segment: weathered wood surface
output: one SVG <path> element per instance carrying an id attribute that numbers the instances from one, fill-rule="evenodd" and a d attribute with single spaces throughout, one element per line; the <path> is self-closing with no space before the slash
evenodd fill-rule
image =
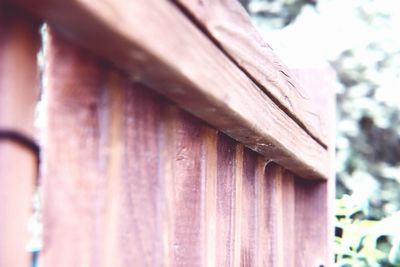
<path id="1" fill-rule="evenodd" d="M 44 55 L 47 61 L 45 70 L 44 107 L 46 122 L 43 146 L 44 163 L 44 248 L 41 258 L 41 266 L 113 266 L 302 266 L 316 266 L 316 262 L 329 266 L 326 249 L 328 235 L 325 226 L 320 226 L 326 222 L 324 182 L 298 179 L 274 163 L 267 164 L 262 157 L 152 92 L 142 85 L 130 82 L 101 62 L 50 34 Z"/>
<path id="2" fill-rule="evenodd" d="M 319 210 L 314 210 L 312 216 L 316 216 L 321 212 L 325 212 L 324 216 L 318 217 L 318 220 L 321 220 L 320 225 L 323 226 L 328 235 L 327 249 L 322 253 L 327 253 L 329 259 L 334 259 L 334 236 L 333 231 L 334 227 L 335 203 L 334 204 L 335 196 L 335 141 L 336 137 L 335 133 L 336 111 L 335 95 L 337 82 L 336 81 L 336 72 L 327 64 L 327 65 L 302 67 L 291 67 L 291 71 L 302 86 L 306 89 L 308 94 L 314 103 L 318 103 L 315 105 L 316 111 L 320 114 L 321 124 L 321 131 L 327 136 L 330 159 L 330 180 L 326 183 L 320 183 L 317 189 L 311 189 L 320 191 L 320 197 L 323 203 L 319 203 Z M 308 257 L 313 257 L 316 255 L 308 255 Z"/>
<path id="3" fill-rule="evenodd" d="M 335 133 L 336 111 L 335 107 L 336 77 L 336 72 L 327 64 L 324 66 L 304 67 L 291 68 L 293 74 L 308 92 L 308 93 L 315 103 L 319 103 L 316 107 L 317 112 L 322 115 L 320 117 L 322 120 L 321 127 L 321 131 L 325 131 L 329 144 L 330 164 L 330 175 L 331 179 L 326 182 L 307 185 L 305 181 L 303 189 L 296 193 L 299 197 L 303 194 L 304 197 L 320 198 L 322 201 L 315 205 L 315 209 L 311 209 L 303 207 L 298 210 L 307 209 L 302 214 L 304 223 L 311 217 L 321 225 L 321 232 L 325 231 L 327 234 L 327 247 L 318 247 L 314 246 L 320 236 L 315 235 L 310 226 L 304 226 L 304 233 L 298 234 L 310 237 L 306 239 L 308 246 L 317 253 L 304 252 L 304 258 L 309 259 L 313 258 L 316 259 L 318 254 L 320 259 L 326 257 L 329 259 L 334 259 L 334 235 L 333 231 L 334 227 L 335 203 L 334 204 L 335 196 L 335 141 L 336 137 Z M 313 192 L 314 196 L 310 196 L 307 192 Z"/>
<path id="4" fill-rule="evenodd" d="M 36 54 L 38 50 L 38 29 L 35 22 L 26 19 L 14 10 L 3 9 L 0 3 L 0 130 L 4 130 L 18 132 L 33 139 L 34 131 L 33 125 L 35 105 L 38 99 L 38 75 L 36 67 Z M 0 267 L 17 266 L 26 267 L 30 266 L 30 255 L 26 249 L 29 238 L 27 229 L 31 208 L 31 203 L 36 176 L 36 155 L 29 149 L 7 138 L 4 134 L 0 140 Z"/>
<path id="5" fill-rule="evenodd" d="M 333 228 L 329 228 L 329 220 L 331 220 L 330 208 L 327 204 L 328 190 L 329 190 L 327 181 L 310 183 L 305 180 L 297 179 L 295 182 L 295 200 L 296 204 L 295 215 L 295 220 L 296 226 L 302 231 L 295 231 L 295 246 L 296 248 L 294 257 L 297 261 L 296 266 L 306 267 L 307 266 L 329 266 L 330 262 L 326 263 L 326 259 L 332 259 L 329 251 L 331 238 L 330 237 L 333 233 Z M 327 245 L 321 247 L 321 241 L 322 242 Z"/>
<path id="6" fill-rule="evenodd" d="M 311 135 L 318 140 L 321 144 L 328 145 L 328 141 L 327 134 L 321 130 L 321 122 L 320 113 L 316 112 L 315 107 L 318 103 L 314 102 L 300 85 L 290 71 L 276 55 L 272 49 L 255 28 L 252 24 L 249 16 L 240 3 L 236 0 L 174 0 L 192 18 L 201 25 L 210 37 L 217 42 L 231 59 L 266 93 L 283 109 Z"/>
<path id="7" fill-rule="evenodd" d="M 326 149 L 298 124 L 300 120 L 294 119 L 285 112 L 290 108 L 282 108 L 284 104 L 277 104 L 267 95 L 200 30 L 173 4 L 167 1 L 150 0 L 122 1 L 111 0 L 98 2 L 83 0 L 70 0 L 66 1 L 44 0 L 33 1 L 19 0 L 8 0 L 31 11 L 45 19 L 64 37 L 92 51 L 99 56 L 112 62 L 135 80 L 141 82 L 167 96 L 185 109 L 254 150 L 264 155 L 299 175 L 309 178 L 329 178 L 329 156 Z"/>
<path id="8" fill-rule="evenodd" d="M 290 71 L 292 75 L 304 90 L 313 104 L 314 111 L 319 116 L 314 118 L 318 120 L 318 128 L 316 128 L 325 138 L 326 142 L 328 145 L 329 151 L 335 151 L 335 116 L 336 112 L 335 107 L 335 101 L 336 97 L 335 95 L 336 89 L 335 87 L 337 83 L 335 70 L 328 64 L 319 66 L 309 67 L 291 67 L 289 62 Z"/>

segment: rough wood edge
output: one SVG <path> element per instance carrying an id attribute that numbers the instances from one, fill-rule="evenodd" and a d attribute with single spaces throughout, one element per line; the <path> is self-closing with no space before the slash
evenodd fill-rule
<path id="1" fill-rule="evenodd" d="M 314 103 L 302 86 L 292 74 L 290 69 L 282 62 L 252 24 L 249 16 L 240 3 L 236 0 L 205 0 L 201 1 L 191 0 L 173 0 L 182 11 L 208 35 L 211 40 L 215 42 L 228 57 L 261 89 L 281 108 L 309 134 L 318 142 L 326 148 L 328 145 L 328 137 L 321 130 L 321 125 L 322 121 L 314 106 L 319 103 Z"/>
<path id="2" fill-rule="evenodd" d="M 9 0 L 44 19 L 64 37 L 77 44 L 112 62 L 134 79 L 151 87 L 175 101 L 182 107 L 259 153 L 266 156 L 302 177 L 324 179 L 329 177 L 329 157 L 328 152 L 272 101 L 191 22 L 172 3 L 154 0 L 140 0 L 127 2 L 122 0 L 94 2 L 87 0 L 71 0 L 67 1 L 45 0 L 32 1 L 24 0 Z M 142 26 L 146 20 L 146 27 Z"/>

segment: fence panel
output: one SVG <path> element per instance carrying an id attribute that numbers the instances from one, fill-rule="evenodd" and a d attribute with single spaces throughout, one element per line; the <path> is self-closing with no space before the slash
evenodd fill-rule
<path id="1" fill-rule="evenodd" d="M 42 266 L 275 266 L 311 266 L 320 261 L 328 266 L 325 243 L 328 234 L 317 227 L 326 217 L 323 204 L 315 208 L 317 202 L 324 198 L 325 181 L 303 180 L 295 177 L 274 163 L 266 164 L 264 158 L 194 117 L 143 85 L 129 82 L 124 76 L 86 52 L 63 40 L 50 30 L 45 53 L 47 61 L 44 76 L 46 83 L 44 89 L 45 137 L 43 141 L 44 159 L 44 213 L 45 245 L 41 260 Z M 323 219 L 314 218 L 317 214 Z"/>
<path id="2" fill-rule="evenodd" d="M 294 71 L 304 81 L 310 97 L 305 102 L 289 92 L 293 88 L 300 89 L 286 69 L 258 37 L 244 17 L 243 11 L 231 0 L 224 3 L 235 11 L 228 15 L 221 1 L 202 7 L 190 0 L 160 1 L 107 1 L 98 5 L 89 1 L 7 0 L 25 8 L 50 23 L 44 39 L 44 56 L 41 139 L 42 153 L 44 246 L 40 260 L 41 266 L 223 266 L 331 266 L 333 179 L 327 179 L 332 176 L 333 142 L 329 93 L 319 89 L 332 82 L 324 70 L 315 78 L 316 71 Z M 26 229 L 38 163 L 34 153 L 38 148 L 34 142 L 27 142 L 34 137 L 33 116 L 39 88 L 36 58 L 39 40 L 37 24 L 14 10 L 0 8 L 0 184 L 0 266 L 29 266 L 29 254 L 22 249 L 27 243 Z M 239 31 L 251 34 L 232 45 L 227 44 L 235 38 L 221 34 L 230 30 L 234 16 L 242 18 Z M 258 47 L 254 55 L 238 54 L 236 44 L 251 51 L 253 46 Z M 164 32 L 166 26 L 174 33 L 165 35 L 160 46 L 153 38 Z M 308 104 L 317 109 L 317 121 L 309 121 Z M 263 59 L 267 69 L 258 69 L 264 64 L 253 62 L 252 57 Z M 20 133 L 28 137 L 22 142 Z M 224 22 L 216 14 L 227 18 Z"/>

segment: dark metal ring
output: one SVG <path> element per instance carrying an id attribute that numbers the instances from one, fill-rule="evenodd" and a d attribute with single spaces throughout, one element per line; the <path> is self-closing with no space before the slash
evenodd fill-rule
<path id="1" fill-rule="evenodd" d="M 37 167 L 37 180 L 38 178 L 40 162 L 40 148 L 36 141 L 26 135 L 14 130 L 2 129 L 0 129 L 0 142 L 3 141 L 9 141 L 21 146 L 33 153 L 36 159 Z"/>

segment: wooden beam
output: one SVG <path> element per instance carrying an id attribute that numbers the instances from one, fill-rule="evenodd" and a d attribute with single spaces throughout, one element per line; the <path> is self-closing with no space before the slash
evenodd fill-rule
<path id="1" fill-rule="evenodd" d="M 320 143 L 327 147 L 328 142 L 327 133 L 320 131 L 323 121 L 320 117 L 320 113 L 316 112 L 315 105 L 318 105 L 309 96 L 306 89 L 301 86 L 291 72 L 277 56 L 269 45 L 258 32 L 251 22 L 250 18 L 245 10 L 237 0 L 205 0 L 201 1 L 193 0 L 174 0 L 188 15 L 191 19 L 198 23 L 208 36 L 218 44 L 221 48 L 235 63 L 244 72 L 276 103 L 292 118 Z"/>
<path id="2" fill-rule="evenodd" d="M 329 158 L 327 150 L 311 136 L 277 104 L 273 101 L 242 71 L 200 30 L 173 4 L 167 1 L 149 0 L 126 1 L 120 0 L 108 0 L 97 2 L 86 0 L 40 0 L 34 1 L 20 0 L 11 1 L 46 20 L 49 24 L 67 39 L 90 50 L 99 56 L 112 62 L 119 68 L 123 70 L 133 79 L 145 84 L 170 98 L 182 107 L 254 150 L 264 155 L 299 175 L 308 178 L 327 178 L 329 174 Z"/>

